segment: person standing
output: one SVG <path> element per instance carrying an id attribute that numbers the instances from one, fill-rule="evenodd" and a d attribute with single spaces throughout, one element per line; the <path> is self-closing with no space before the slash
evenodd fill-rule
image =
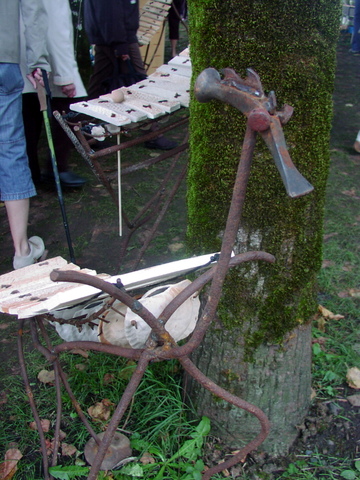
<path id="1" fill-rule="evenodd" d="M 89 81 L 88 94 L 90 99 L 96 98 L 118 87 L 111 87 L 109 81 L 116 73 L 127 75 L 131 74 L 129 64 L 130 60 L 133 70 L 145 78 L 146 74 L 137 37 L 137 31 L 139 27 L 139 7 L 138 0 L 109 0 L 105 1 L 93 0 L 84 0 L 84 24 L 89 43 L 95 45 L 94 69 Z M 170 150 L 178 145 L 174 142 L 161 135 L 153 140 L 144 143 L 147 148 Z M 157 125 L 153 123 L 153 129 L 157 130 Z"/>
<path id="2" fill-rule="evenodd" d="M 49 60 L 52 72 L 49 78 L 49 83 L 52 96 L 51 106 L 53 110 L 67 113 L 74 98 L 78 101 L 85 98 L 87 94 L 78 70 L 74 49 L 72 17 L 69 0 L 45 0 L 44 5 L 47 16 L 47 27 L 46 43 L 49 55 Z M 36 184 L 44 180 L 54 180 L 50 155 L 48 158 L 44 175 L 41 174 L 38 155 L 38 148 L 43 122 L 43 118 L 36 91 L 31 83 L 26 77 L 26 54 L 25 37 L 21 34 L 21 69 L 25 83 L 22 97 L 23 103 L 23 114 L 28 158 L 33 180 Z M 58 122 L 52 116 L 51 123 L 55 150 L 61 185 L 65 187 L 81 187 L 87 181 L 70 170 L 68 166 L 68 161 L 73 144 Z"/>
<path id="3" fill-rule="evenodd" d="M 35 86 L 35 79 L 41 80 L 41 69 L 50 70 L 46 57 L 47 53 L 45 40 L 46 28 L 46 15 L 41 0 L 1 0 L 0 5 L 0 150 L 0 200 L 4 202 L 7 214 L 15 252 L 13 259 L 13 268 L 17 269 L 32 264 L 43 255 L 45 248 L 43 240 L 36 236 L 28 238 L 27 232 L 29 209 L 29 198 L 37 194 L 32 180 L 27 158 L 23 123 L 21 98 L 23 86 L 23 81 L 19 66 L 20 58 L 19 23 L 21 10 L 25 23 L 25 31 L 28 75 Z"/>
<path id="4" fill-rule="evenodd" d="M 177 54 L 177 46 L 179 38 L 179 32 L 180 22 L 184 15 L 186 8 L 186 0 L 173 0 L 168 15 L 169 37 L 171 48 L 171 54 L 174 58 Z"/>
<path id="5" fill-rule="evenodd" d="M 350 52 L 354 54 L 355 55 L 360 55 L 360 0 L 356 0 L 355 3 L 354 22 L 353 29 L 353 34 L 351 40 L 351 47 Z"/>

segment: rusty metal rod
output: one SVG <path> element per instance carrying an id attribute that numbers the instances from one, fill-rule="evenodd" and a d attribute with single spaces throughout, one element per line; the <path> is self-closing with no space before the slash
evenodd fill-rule
<path id="1" fill-rule="evenodd" d="M 163 153 L 154 158 L 150 158 L 132 165 L 126 164 L 122 165 L 122 169 L 121 171 L 122 175 L 126 175 L 148 167 L 167 159 L 184 151 L 188 149 L 188 142 L 186 142 L 181 144 L 169 151 Z"/>
<path id="2" fill-rule="evenodd" d="M 23 343 L 24 319 L 20 319 L 19 322 L 17 340 L 17 345 L 18 355 L 21 373 L 23 380 L 25 388 L 26 393 L 29 400 L 30 407 L 35 421 L 39 435 L 42 458 L 44 473 L 44 480 L 50 480 L 49 473 L 49 463 L 48 459 L 44 433 L 42 429 L 41 421 L 39 416 L 27 373 L 24 355 Z"/>
<path id="3" fill-rule="evenodd" d="M 229 403 L 250 413 L 255 416 L 260 421 L 261 430 L 259 434 L 236 454 L 228 460 L 207 470 L 202 476 L 202 480 L 209 480 L 211 476 L 224 470 L 234 465 L 246 457 L 247 454 L 256 448 L 265 440 L 269 433 L 270 429 L 270 423 L 267 417 L 261 409 L 238 397 L 223 389 L 203 374 L 193 363 L 188 357 L 178 359 L 180 362 L 184 369 L 198 382 L 205 388 L 213 394 L 223 399 Z"/>
<path id="4" fill-rule="evenodd" d="M 126 149 L 153 139 L 169 131 L 185 124 L 188 122 L 188 117 L 185 117 L 162 128 L 125 142 L 118 145 L 111 146 L 90 154 L 90 158 L 97 158 L 101 157 Z"/>
<path id="5" fill-rule="evenodd" d="M 72 391 L 65 374 L 62 369 L 60 363 L 53 346 L 51 346 L 50 341 L 47 335 L 45 328 L 43 327 L 41 331 L 45 339 L 47 338 L 48 349 L 45 349 L 40 343 L 37 332 L 35 324 L 30 323 L 30 327 L 32 338 L 33 343 L 36 349 L 46 357 L 53 365 L 57 364 L 57 369 L 55 373 L 59 375 L 76 411 L 91 436 L 93 437 L 97 444 L 100 444 L 100 440 L 92 428 L 84 414 Z M 47 354 L 48 351 L 51 354 Z"/>
<path id="6" fill-rule="evenodd" d="M 219 260 L 216 266 L 216 270 L 209 290 L 208 299 L 201 318 L 188 344 L 190 348 L 200 344 L 205 334 L 207 328 L 215 316 L 217 307 L 220 299 L 223 285 L 229 266 L 233 246 L 235 242 L 240 222 L 243 207 L 245 199 L 246 191 L 256 139 L 256 133 L 247 125 L 239 164 L 235 182 L 230 206 L 223 238 Z"/>
<path id="7" fill-rule="evenodd" d="M 134 394 L 142 379 L 149 362 L 153 357 L 148 351 L 144 351 L 126 388 L 109 423 L 93 463 L 87 480 L 96 480 L 102 462 L 109 447 L 114 434 L 122 418 L 132 399 Z"/>
<path id="8" fill-rule="evenodd" d="M 59 364 L 58 359 L 53 363 L 54 371 L 55 384 L 56 396 L 56 419 L 54 437 L 54 445 L 52 455 L 52 459 L 51 466 L 56 466 L 57 462 L 57 458 L 59 450 L 60 444 L 60 427 L 62 411 L 61 392 L 60 380 L 59 371 Z M 48 349 L 51 350 L 51 345 L 50 340 L 48 336 L 41 316 L 35 318 L 35 321 L 38 325 L 45 342 Z"/>

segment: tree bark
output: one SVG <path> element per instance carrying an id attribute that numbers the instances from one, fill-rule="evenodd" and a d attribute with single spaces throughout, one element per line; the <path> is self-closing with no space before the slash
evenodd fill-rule
<path id="1" fill-rule="evenodd" d="M 244 77 L 248 66 L 258 72 L 266 93 L 275 90 L 279 111 L 286 102 L 294 107 L 294 115 L 284 130 L 290 155 L 298 169 L 316 189 L 312 194 L 296 199 L 288 198 L 270 154 L 260 138 L 257 142 L 241 225 L 234 251 L 238 253 L 259 248 L 276 256 L 276 263 L 272 265 L 249 263 L 235 269 L 228 274 L 218 312 L 222 328 L 209 331 L 202 346 L 193 356 L 199 367 L 222 386 L 231 388 L 246 400 L 254 403 L 266 412 L 272 424 L 272 433 L 264 448 L 271 454 L 285 454 L 296 436 L 296 425 L 300 424 L 309 405 L 311 377 L 310 322 L 317 308 L 316 277 L 321 264 L 323 210 L 329 161 L 329 141 L 332 112 L 332 96 L 335 68 L 335 51 L 339 28 L 340 3 L 336 0 L 253 0 L 205 1 L 189 0 L 190 44 L 194 80 L 204 68 L 213 67 L 219 70 L 228 66 Z M 188 243 L 192 252 L 205 253 L 219 249 L 228 209 L 245 127 L 245 117 L 233 107 L 216 101 L 200 105 L 193 97 L 190 107 L 190 138 L 191 154 L 188 181 Z M 226 439 L 234 446 L 242 444 L 245 432 L 252 434 L 254 427 L 247 417 L 204 393 L 190 382 L 190 393 L 200 413 L 206 413 Z"/>

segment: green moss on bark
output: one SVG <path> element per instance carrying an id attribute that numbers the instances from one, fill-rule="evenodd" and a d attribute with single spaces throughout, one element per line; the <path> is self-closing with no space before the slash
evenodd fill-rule
<path id="1" fill-rule="evenodd" d="M 249 239 L 255 233 L 260 239 L 260 248 L 276 256 L 276 264 L 255 266 L 256 275 L 250 275 L 251 267 L 245 266 L 230 273 L 224 289 L 224 297 L 218 312 L 227 328 L 237 327 L 242 324 L 250 346 L 256 346 L 265 340 L 278 341 L 299 322 L 308 320 L 316 308 L 316 274 L 320 267 L 321 257 L 323 208 L 329 160 L 329 140 L 332 112 L 332 96 L 335 66 L 335 50 L 339 27 L 340 5 L 339 0 L 255 0 L 251 1 L 189 0 L 191 53 L 194 78 L 205 68 L 213 67 L 219 70 L 228 66 L 244 77 L 247 68 L 251 66 L 260 76 L 266 93 L 274 89 L 280 109 L 286 103 L 294 107 L 293 117 L 283 129 L 292 159 L 299 170 L 316 188 L 310 195 L 295 200 L 287 197 L 278 172 L 266 147 L 260 137 L 257 143 L 241 225 Z M 219 249 L 221 244 L 221 232 L 224 228 L 245 129 L 245 117 L 231 106 L 215 101 L 205 104 L 193 100 L 190 107 L 191 119 L 191 159 L 188 180 L 188 207 L 189 215 L 188 242 L 192 252 L 207 252 Z"/>

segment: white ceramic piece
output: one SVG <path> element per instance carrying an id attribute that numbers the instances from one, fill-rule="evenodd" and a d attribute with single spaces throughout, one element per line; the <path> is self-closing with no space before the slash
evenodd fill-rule
<path id="1" fill-rule="evenodd" d="M 177 341 L 187 337 L 195 328 L 199 313 L 200 303 L 197 293 L 189 298 L 175 311 L 166 324 L 166 328 L 172 337 Z M 174 285 L 170 285 L 163 287 L 157 287 L 147 292 L 139 301 L 157 318 L 169 303 L 174 298 L 185 288 L 191 283 L 188 279 Z M 125 317 L 125 333 L 128 341 L 132 348 L 144 348 L 146 341 L 148 338 L 151 330 L 147 323 L 140 317 L 128 308 Z"/>

